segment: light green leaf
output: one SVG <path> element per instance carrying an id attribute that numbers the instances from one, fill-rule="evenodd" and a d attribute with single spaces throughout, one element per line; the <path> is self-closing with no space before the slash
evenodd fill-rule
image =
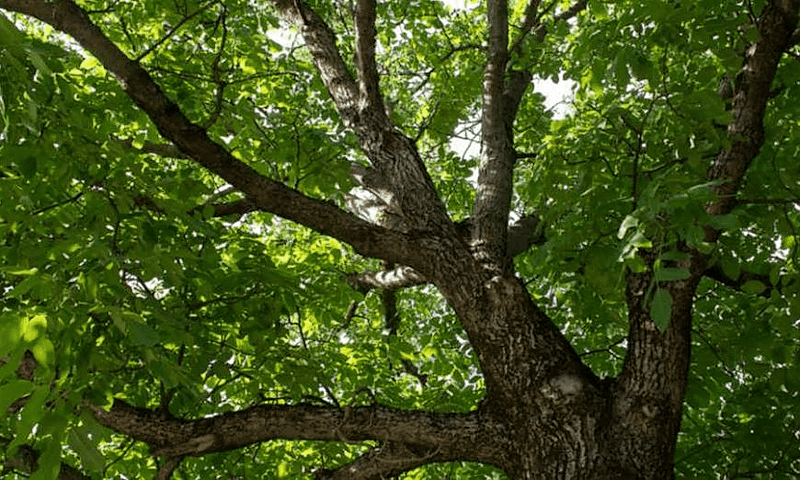
<path id="1" fill-rule="evenodd" d="M 623 239 L 629 229 L 638 226 L 639 222 L 638 218 L 631 215 L 627 215 L 624 219 L 620 226 L 617 235 L 618 239 Z"/>

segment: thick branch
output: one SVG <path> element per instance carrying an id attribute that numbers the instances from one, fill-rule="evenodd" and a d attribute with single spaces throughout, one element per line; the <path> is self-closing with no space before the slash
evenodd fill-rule
<path id="1" fill-rule="evenodd" d="M 514 71 L 507 86 L 504 81 L 508 56 L 508 8 L 505 0 L 488 3 L 489 42 L 488 59 L 483 76 L 482 135 L 483 152 L 479 169 L 477 193 L 473 213 L 473 246 L 479 259 L 493 270 L 505 270 L 510 266 L 505 249 L 509 209 L 512 191 L 512 172 L 515 159 L 511 133 L 516 105 L 512 105 L 514 99 L 524 91 L 524 86 L 520 90 L 519 83 L 523 83 L 527 75 Z"/>
<path id="2" fill-rule="evenodd" d="M 411 267 L 403 266 L 376 272 L 367 272 L 349 275 L 346 280 L 357 290 L 385 289 L 393 290 L 428 284 L 429 280 Z M 533 245 L 541 245 L 546 240 L 540 218 L 534 214 L 523 216 L 508 228 L 508 243 L 506 249 L 509 256 L 513 257 L 525 252 Z M 463 235 L 465 242 L 469 238 L 471 218 L 457 224 L 459 235 Z"/>
<path id="3" fill-rule="evenodd" d="M 720 154 L 708 172 L 708 179 L 725 182 L 717 188 L 718 200 L 707 207 L 708 214 L 717 215 L 728 213 L 735 204 L 734 196 L 748 167 L 759 151 L 764 140 L 764 118 L 767 102 L 770 97 L 770 86 L 777 71 L 779 60 L 789 46 L 797 25 L 800 0 L 773 0 L 764 10 L 758 22 L 760 37 L 758 41 L 747 50 L 743 66 L 736 79 L 736 91 L 733 101 L 733 120 L 728 127 L 728 135 L 731 140 L 731 147 Z M 718 232 L 709 231 L 707 240 L 714 241 L 718 236 Z"/>
<path id="4" fill-rule="evenodd" d="M 183 455 L 197 456 L 234 449 L 260 442 L 277 439 L 356 442 L 370 440 L 403 444 L 412 448 L 435 449 L 452 452 L 464 452 L 464 460 L 486 460 L 496 454 L 489 443 L 487 428 L 491 423 L 476 412 L 468 414 L 446 414 L 416 411 L 402 411 L 379 406 L 343 408 L 304 405 L 262 405 L 235 412 L 194 420 L 186 420 L 165 416 L 155 410 L 137 408 L 116 399 L 110 411 L 85 403 L 98 421 L 106 427 L 150 445 L 152 455 L 172 457 Z M 477 449 L 472 439 L 482 438 L 486 443 Z"/>
<path id="5" fill-rule="evenodd" d="M 681 411 L 689 368 L 692 312 L 695 291 L 703 275 L 707 273 L 708 256 L 695 251 L 690 260 L 676 262 L 672 267 L 685 269 L 688 278 L 674 281 L 655 282 L 652 271 L 655 260 L 654 251 L 643 251 L 642 256 L 650 268 L 647 272 L 628 273 L 626 294 L 629 311 L 628 353 L 621 374 L 615 387 L 629 395 L 636 395 L 646 399 L 659 397 L 662 404 L 652 411 L 663 412 L 665 417 L 646 426 L 676 433 L 680 427 Z M 732 146 L 721 153 L 708 172 L 708 179 L 723 182 L 717 189 L 718 199 L 707 207 L 708 214 L 715 215 L 728 213 L 735 204 L 734 196 L 748 167 L 759 151 L 764 140 L 764 116 L 769 95 L 769 87 L 775 75 L 779 61 L 797 24 L 797 12 L 800 7 L 800 0 L 774 0 L 764 10 L 759 20 L 760 39 L 747 52 L 742 69 L 737 78 L 737 88 L 733 101 L 733 122 L 727 127 Z M 663 334 L 653 321 L 654 295 L 659 291 L 667 293 L 670 301 L 668 326 Z M 716 241 L 720 233 L 707 229 L 706 241 Z M 631 411 L 630 406 L 619 405 L 614 409 L 624 416 Z"/>
<path id="6" fill-rule="evenodd" d="M 511 170 L 514 164 L 514 157 L 508 129 L 503 116 L 503 93 L 504 79 L 508 57 L 508 3 L 504 0 L 489 3 L 488 7 L 489 35 L 489 46 L 488 59 L 483 75 L 483 107 L 481 115 L 481 126 L 483 149 L 480 167 L 478 171 L 478 188 L 473 215 L 473 237 L 474 245 L 481 260 L 497 267 L 503 268 L 508 220 L 508 210 L 511 200 Z"/>
<path id="7" fill-rule="evenodd" d="M 35 17 L 70 35 L 100 60 L 107 70 L 115 75 L 127 93 L 150 118 L 163 136 L 172 142 L 184 153 L 201 165 L 220 176 L 244 194 L 259 209 L 276 214 L 352 245 L 362 255 L 379 258 L 410 265 L 420 264 L 419 245 L 412 246 L 407 237 L 373 225 L 337 208 L 332 204 L 309 198 L 297 191 L 260 175 L 251 167 L 236 159 L 220 145 L 210 139 L 205 130 L 190 122 L 175 103 L 170 100 L 141 66 L 130 59 L 93 24 L 85 12 L 71 0 L 48 2 L 41 0 L 0 0 L 0 7 Z"/>
<path id="8" fill-rule="evenodd" d="M 375 53 L 375 42 L 376 0 L 359 0 L 356 7 L 355 22 L 356 50 L 356 65 L 360 94 L 359 110 L 371 110 L 378 116 L 385 112 L 379 89 L 379 81 Z"/>
<path id="9" fill-rule="evenodd" d="M 400 214 L 410 229 L 430 231 L 445 236 L 452 234 L 453 226 L 436 192 L 431 179 L 413 141 L 396 130 L 382 109 L 359 103 L 359 88 L 351 77 L 336 45 L 334 33 L 319 16 L 299 0 L 272 0 L 274 4 L 287 20 L 299 26 L 319 73 L 335 104 L 346 127 L 351 128 L 358 137 L 363 150 L 378 173 L 390 182 L 392 209 Z M 358 64 L 360 79 L 368 98 L 378 102 L 380 98 L 374 64 L 374 13 L 369 1 L 364 0 L 359 4 L 362 11 L 357 21 L 363 24 L 358 46 L 359 52 Z"/>

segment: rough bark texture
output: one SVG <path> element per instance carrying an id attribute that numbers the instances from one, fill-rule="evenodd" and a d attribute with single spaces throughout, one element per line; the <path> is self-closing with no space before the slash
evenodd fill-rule
<path id="1" fill-rule="evenodd" d="M 366 188 L 379 186 L 380 206 L 401 218 L 395 225 L 381 226 L 268 179 L 234 157 L 182 113 L 138 63 L 126 57 L 93 23 L 82 9 L 70 0 L 0 0 L 0 8 L 33 16 L 72 36 L 119 80 L 125 90 L 180 153 L 223 178 L 247 197 L 246 207 L 271 212 L 348 243 L 361 254 L 398 265 L 386 272 L 351 276 L 351 281 L 363 288 L 392 289 L 429 282 L 437 287 L 455 310 L 479 358 L 488 394 L 478 410 L 464 415 L 403 411 L 380 407 L 257 406 L 204 419 L 179 419 L 117 401 L 109 411 L 87 403 L 87 407 L 104 426 L 151 445 L 152 454 L 169 458 L 165 471 L 183 455 L 198 456 L 280 438 L 352 442 L 377 439 L 380 445 L 346 468 L 317 471 L 318 478 L 386 478 L 430 462 L 461 460 L 484 462 L 500 467 L 513 478 L 670 478 L 689 366 L 691 315 L 694 292 L 707 267 L 707 257 L 694 250 L 681 266 L 690 269 L 690 278 L 658 285 L 669 292 L 674 302 L 669 326 L 662 334 L 651 319 L 647 296 L 654 278 L 651 273 L 629 273 L 626 291 L 629 313 L 628 354 L 620 377 L 600 380 L 586 367 L 557 327 L 533 301 L 512 271 L 510 257 L 536 242 L 538 219 L 529 216 L 517 237 L 509 233 L 508 218 L 514 162 L 513 121 L 532 74 L 509 69 L 508 15 L 506 1 L 489 1 L 487 61 L 483 83 L 482 155 L 474 213 L 467 231 L 459 230 L 447 215 L 413 141 L 397 131 L 384 112 L 375 63 L 375 1 L 359 0 L 356 10 L 356 80 L 351 76 L 336 47 L 334 33 L 316 13 L 298 0 L 272 0 L 287 21 L 299 27 L 318 71 L 347 127 L 355 131 L 372 166 L 360 171 Z M 763 121 L 771 79 L 797 25 L 798 0 L 774 0 L 766 7 L 759 22 L 760 40 L 749 49 L 737 81 L 733 121 L 728 129 L 732 142 L 709 170 L 708 179 L 721 181 L 720 200 L 707 207 L 712 216 L 729 212 L 740 181 L 763 142 Z M 530 1 L 521 35 L 545 30 L 535 19 L 539 1 Z M 578 13 L 587 3 L 578 2 L 553 20 L 563 21 Z M 708 240 L 716 240 L 716 232 L 708 231 Z"/>

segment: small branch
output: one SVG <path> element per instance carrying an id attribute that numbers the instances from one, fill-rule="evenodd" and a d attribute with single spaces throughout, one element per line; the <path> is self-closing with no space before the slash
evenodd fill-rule
<path id="1" fill-rule="evenodd" d="M 404 472 L 429 463 L 447 461 L 448 455 L 443 454 L 440 449 L 432 448 L 425 449 L 387 442 L 378 447 L 372 449 L 353 462 L 334 470 L 319 470 L 314 473 L 316 480 L 357 480 L 395 478 Z"/>
<path id="2" fill-rule="evenodd" d="M 84 192 L 79 192 L 71 197 L 64 200 L 39 209 L 31 213 L 31 215 L 38 215 L 47 211 L 76 201 L 81 198 L 84 194 Z"/>
<path id="3" fill-rule="evenodd" d="M 704 275 L 707 277 L 717 281 L 733 289 L 741 292 L 744 284 L 751 281 L 757 281 L 764 285 L 765 289 L 758 295 L 762 297 L 769 298 L 772 291 L 776 289 L 780 292 L 783 286 L 780 278 L 774 284 L 771 280 L 769 275 L 765 275 L 742 271 L 737 278 L 733 278 L 726 274 L 718 263 L 705 270 Z M 790 284 L 795 282 L 793 279 Z"/>
<path id="4" fill-rule="evenodd" d="M 742 198 L 736 200 L 736 205 L 800 205 L 800 199 L 795 198 L 771 199 L 767 198 L 761 199 L 754 199 Z"/>
<path id="5" fill-rule="evenodd" d="M 159 467 L 157 475 L 157 480 L 167 480 L 171 478 L 172 474 L 177 468 L 181 462 L 184 457 L 182 456 L 177 456 L 175 457 L 168 458 L 166 462 Z"/>
<path id="6" fill-rule="evenodd" d="M 510 49 L 510 54 L 519 51 L 523 42 L 527 36 L 534 27 L 538 29 L 544 27 L 537 20 L 537 15 L 538 7 L 542 0 L 530 0 L 526 6 L 522 19 L 519 36 Z"/>
<path id="7" fill-rule="evenodd" d="M 554 23 L 561 21 L 567 21 L 572 18 L 585 9 L 588 4 L 588 0 L 580 0 L 568 9 L 554 16 Z"/>
<path id="8" fill-rule="evenodd" d="M 141 148 L 133 147 L 133 139 L 120 139 L 116 141 L 127 149 L 135 151 L 142 154 L 152 154 L 167 158 L 188 159 L 190 158 L 183 153 L 173 144 L 159 144 L 147 141 L 143 145 Z"/>
<path id="9" fill-rule="evenodd" d="M 204 11 L 212 4 L 216 3 L 216 0 L 214 0 L 201 7 L 191 14 L 183 18 L 166 34 L 160 39 L 135 58 L 134 61 L 138 63 L 161 45 L 172 37 L 175 33 L 178 30 L 187 22 Z"/>
<path id="10" fill-rule="evenodd" d="M 226 23 L 227 11 L 223 4 L 222 11 L 219 17 L 218 21 L 222 29 L 222 37 L 220 43 L 219 49 L 212 63 L 212 73 L 214 82 L 217 86 L 215 97 L 215 102 L 214 109 L 208 119 L 203 123 L 202 128 L 207 130 L 218 120 L 223 108 L 224 92 L 228 83 L 221 78 L 219 66 L 227 41 L 227 36 L 228 32 Z"/>

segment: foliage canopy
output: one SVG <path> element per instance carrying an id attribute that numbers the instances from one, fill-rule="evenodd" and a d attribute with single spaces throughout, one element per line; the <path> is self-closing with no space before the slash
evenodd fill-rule
<path id="1" fill-rule="evenodd" d="M 686 309 L 692 351 L 673 474 L 688 478 L 762 478 L 800 476 L 800 283 L 797 270 L 800 217 L 800 34 L 797 29 L 798 1 L 510 1 L 505 34 L 496 21 L 501 2 L 467 2 L 463 9 L 432 0 L 382 2 L 194 0 L 0 1 L 0 339 L 0 438 L 5 450 L 2 470 L 12 478 L 81 474 L 94 478 L 149 478 L 156 472 L 181 478 L 311 477 L 343 472 L 343 466 L 397 444 L 403 445 L 403 478 L 486 477 L 521 474 L 496 460 L 409 449 L 410 443 L 368 432 L 315 435 L 314 424 L 333 410 L 347 417 L 355 407 L 466 415 L 479 410 L 493 381 L 478 327 L 460 310 L 455 285 L 481 277 L 468 272 L 437 273 L 463 261 L 456 232 L 465 225 L 475 258 L 489 258 L 487 272 L 519 278 L 536 307 L 549 318 L 597 378 L 622 376 L 635 337 L 636 311 L 649 314 L 652 335 L 669 337 Z M 148 419 L 200 419 L 267 406 L 280 408 L 285 422 L 270 437 L 217 449 L 179 450 L 113 425 L 108 412 L 126 412 L 127 404 L 147 411 Z M 770 38 L 769 10 L 778 8 L 792 22 L 767 83 L 746 67 Z M 407 167 L 401 154 L 383 161 L 394 136 L 373 140 L 371 126 L 386 121 L 414 146 L 420 162 Z M 574 95 L 565 114 L 556 116 L 536 87 L 539 79 L 573 82 Z M 494 127 L 505 129 L 512 158 L 507 178 L 490 176 L 495 144 Z M 348 104 L 334 77 L 346 73 L 358 81 L 360 103 Z M 717 174 L 712 166 L 754 147 L 738 173 Z M 761 94 L 763 133 L 730 128 L 746 121 Z M 508 223 L 525 245 L 508 261 L 491 248 L 504 249 Z M 428 181 L 412 167 L 423 165 L 448 218 L 417 183 Z M 344 70 L 335 70 L 329 53 L 326 33 L 334 34 Z M 204 135 L 227 154 L 222 157 L 202 145 Z M 501 65 L 498 90 L 492 90 L 492 65 Z M 141 71 L 113 57 L 112 44 Z M 493 103 L 499 103 L 500 127 L 490 122 Z M 691 283 L 690 303 L 675 293 Z M 236 171 L 219 158 L 230 158 L 246 166 Z M 375 10 L 370 55 L 369 5 Z M 492 56 L 505 37 L 502 63 Z M 508 196 L 491 201 L 493 188 Z M 647 279 L 639 293 L 631 285 Z"/>

